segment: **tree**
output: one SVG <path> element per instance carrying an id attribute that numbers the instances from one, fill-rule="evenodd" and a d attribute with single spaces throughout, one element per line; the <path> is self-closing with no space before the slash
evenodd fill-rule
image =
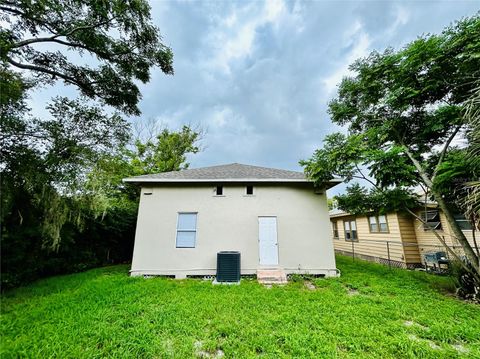
<path id="1" fill-rule="evenodd" d="M 467 153 L 467 165 L 475 175 L 476 181 L 472 181 L 465 184 L 465 189 L 468 193 L 464 197 L 462 203 L 466 217 L 469 218 L 473 225 L 478 230 L 480 230 L 480 145 L 480 80 L 478 80 L 476 89 L 471 98 L 467 101 L 465 117 L 467 122 L 470 126 L 470 132 L 467 134 L 469 139 L 470 146 Z"/>
<path id="2" fill-rule="evenodd" d="M 0 107 L 1 125 L 0 142 L 1 200 L 2 282 L 8 287 L 42 275 L 71 271 L 73 267 L 83 268 L 104 263 L 99 258 L 105 244 L 102 240 L 110 234 L 120 237 L 134 226 L 134 221 L 117 221 L 123 216 L 117 208 L 106 216 L 104 198 L 89 187 L 89 174 L 105 156 L 113 156 L 124 148 L 131 135 L 130 127 L 122 115 L 140 115 L 138 104 L 141 98 L 138 83 L 148 82 L 152 68 L 159 67 L 166 74 L 173 74 L 173 55 L 171 49 L 163 44 L 159 31 L 152 23 L 149 4 L 144 0 L 81 1 L 77 0 L 0 1 Z M 32 115 L 26 101 L 30 93 L 58 82 L 78 89 L 78 96 L 72 99 L 56 96 L 46 106 L 51 116 L 39 118 Z M 101 213 L 106 222 L 100 223 L 97 219 Z M 87 230 L 88 236 L 84 237 L 81 231 Z"/>
<path id="3" fill-rule="evenodd" d="M 83 0 L 45 0 L 33 2 L 28 0 L 12 1 L 2 1 L 0 8 L 1 20 L 10 26 L 0 28 L 0 58 L 4 65 L 30 72 L 38 84 L 51 84 L 59 80 L 78 88 L 83 95 L 91 99 L 97 99 L 128 114 L 140 115 L 137 105 L 142 95 L 134 81 L 148 82 L 150 78 L 150 69 L 155 66 L 159 66 L 165 74 L 173 74 L 172 60 L 173 56 L 171 49 L 163 44 L 157 28 L 151 23 L 150 8 L 145 0 L 113 0 L 109 1 Z M 78 65 L 71 56 L 67 56 L 67 50 L 80 55 L 89 54 L 92 58 L 91 65 Z M 48 49 L 44 46 L 38 44 L 49 44 Z"/>
<path id="4" fill-rule="evenodd" d="M 166 128 L 161 129 L 156 135 L 143 141 L 138 138 L 132 143 L 113 154 L 106 154 L 97 161 L 95 166 L 88 175 L 87 190 L 103 198 L 102 202 L 109 206 L 118 206 L 120 201 L 122 206 L 126 206 L 134 209 L 134 215 L 136 215 L 138 203 L 138 191 L 136 187 L 123 185 L 123 178 L 147 174 L 182 170 L 189 168 L 186 155 L 198 153 L 200 149 L 198 143 L 202 135 L 201 131 L 196 131 L 188 126 L 184 126 L 178 131 L 172 131 Z"/>
<path id="5" fill-rule="evenodd" d="M 141 97 L 137 82 L 148 82 L 152 68 L 158 65 L 165 74 L 173 74 L 171 50 L 161 42 L 159 31 L 151 22 L 149 4 L 143 0 L 86 1 L 68 0 L 44 0 L 35 2 L 25 1 L 3 1 L 0 5 L 0 17 L 2 24 L 0 31 L 1 119 L 2 223 L 2 232 L 7 224 L 21 222 L 26 212 L 36 207 L 40 210 L 37 221 L 43 236 L 45 246 L 55 250 L 59 249 L 61 228 L 69 218 L 75 218 L 79 227 L 84 213 L 102 204 L 94 201 L 98 196 L 85 195 L 84 187 L 87 173 L 92 169 L 99 157 L 122 148 L 130 134 L 129 125 L 117 110 L 129 115 L 139 115 L 138 103 Z M 52 118 L 34 118 L 26 104 L 28 93 L 42 86 L 51 85 L 58 81 L 77 87 L 80 95 L 75 100 L 57 96 L 47 106 Z M 17 209 L 19 193 L 28 194 L 28 205 Z"/>
<path id="6" fill-rule="evenodd" d="M 388 49 L 382 53 L 373 52 L 366 58 L 357 60 L 349 67 L 356 75 L 343 79 L 339 87 L 338 96 L 329 103 L 329 112 L 334 123 L 348 127 L 348 135 L 337 133 L 326 137 L 323 149 L 318 149 L 310 159 L 301 162 L 308 176 L 319 183 L 337 176 L 343 177 L 348 181 L 358 178 L 368 181 L 377 195 L 381 195 L 389 203 L 394 200 L 413 215 L 408 204 L 417 199 L 410 189 L 417 186 L 424 188 L 437 203 L 444 213 L 456 239 L 462 246 L 476 278 L 480 282 L 479 259 L 454 219 L 455 203 L 452 203 L 439 185 L 441 176 L 446 176 L 450 167 L 446 166 L 447 160 L 456 153 L 466 151 L 453 144 L 457 138 L 463 138 L 469 128 L 464 115 L 464 103 L 471 95 L 475 87 L 475 80 L 480 78 L 480 17 L 476 15 L 458 22 L 447 28 L 439 35 L 426 35 L 409 44 L 399 51 Z M 455 182 L 458 171 L 449 173 L 449 182 Z M 462 175 L 469 172 L 463 165 Z"/>

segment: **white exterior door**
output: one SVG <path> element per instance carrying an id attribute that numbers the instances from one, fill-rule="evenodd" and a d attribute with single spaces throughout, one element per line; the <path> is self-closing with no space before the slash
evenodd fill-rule
<path id="1" fill-rule="evenodd" d="M 277 229 L 277 217 L 259 217 L 259 257 L 260 265 L 278 265 L 278 252 Z"/>

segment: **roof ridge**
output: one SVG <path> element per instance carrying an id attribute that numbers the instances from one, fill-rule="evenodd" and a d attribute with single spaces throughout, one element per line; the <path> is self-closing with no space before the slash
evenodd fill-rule
<path id="1" fill-rule="evenodd" d="M 183 180 L 198 181 L 233 180 L 237 181 L 244 180 L 254 181 L 259 180 L 280 181 L 297 181 L 310 182 L 305 176 L 303 172 L 281 169 L 236 163 L 229 163 L 204 167 L 194 168 L 189 168 L 178 171 L 173 171 L 144 175 L 126 179 L 127 182 L 133 182 L 136 180 L 145 180 L 149 179 L 154 180 L 175 181 Z"/>
<path id="2" fill-rule="evenodd" d="M 208 166 L 193 168 L 188 168 L 184 170 L 193 170 L 206 169 L 218 167 L 224 167 L 236 165 L 240 166 L 257 168 L 260 169 L 266 169 L 278 171 L 284 171 L 298 173 L 304 173 L 300 171 L 289 170 L 287 169 L 270 167 L 254 165 L 249 164 L 245 164 L 237 162 L 233 162 L 233 163 L 224 164 Z M 171 172 L 178 172 L 176 171 L 168 171 Z M 165 172 L 163 173 L 167 173 L 169 172 Z"/>

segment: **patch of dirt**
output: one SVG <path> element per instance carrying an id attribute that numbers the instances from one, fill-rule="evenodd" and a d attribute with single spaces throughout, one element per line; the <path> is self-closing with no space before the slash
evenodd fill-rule
<path id="1" fill-rule="evenodd" d="M 427 327 L 413 321 L 408 321 L 408 320 L 404 322 L 404 326 L 409 327 L 417 327 L 425 331 L 429 331 L 431 329 Z"/>
<path id="2" fill-rule="evenodd" d="M 215 350 L 217 351 L 211 352 L 212 351 L 201 350 L 202 346 L 202 342 L 197 340 L 194 344 L 195 351 L 195 355 L 200 358 L 221 358 L 225 356 L 224 352 L 220 349 Z"/>
<path id="3" fill-rule="evenodd" d="M 169 356 L 174 354 L 174 346 L 172 340 L 168 339 L 163 343 L 163 345 L 165 354 L 168 354 Z"/>
<path id="4" fill-rule="evenodd" d="M 420 340 L 417 336 L 413 334 L 409 334 L 408 337 L 410 340 L 414 341 L 419 342 Z"/>
<path id="5" fill-rule="evenodd" d="M 348 289 L 348 293 L 346 293 L 350 296 L 360 295 L 358 294 L 360 294 L 358 290 L 354 289 Z"/>
<path id="6" fill-rule="evenodd" d="M 409 334 L 408 337 L 411 340 L 417 342 L 423 342 L 421 341 L 428 343 L 428 344 L 432 349 L 436 350 L 440 350 L 442 348 L 432 341 L 427 339 L 421 339 L 417 337 L 417 336 L 413 334 Z"/>
<path id="7" fill-rule="evenodd" d="M 314 290 L 316 289 L 315 285 L 311 282 L 310 281 L 306 281 L 305 280 L 304 285 L 308 290 Z"/>
<path id="8" fill-rule="evenodd" d="M 458 352 L 464 354 L 466 354 L 470 352 L 470 350 L 462 345 L 463 344 L 452 344 L 452 347 Z"/>
<path id="9" fill-rule="evenodd" d="M 224 353 L 223 351 L 219 349 L 213 353 L 205 351 L 199 351 L 196 353 L 198 357 L 203 358 L 219 358 L 224 357 Z"/>

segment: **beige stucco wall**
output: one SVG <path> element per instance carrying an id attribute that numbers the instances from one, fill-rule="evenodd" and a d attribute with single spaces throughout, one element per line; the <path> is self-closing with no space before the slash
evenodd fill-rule
<path id="1" fill-rule="evenodd" d="M 142 187 L 131 273 L 135 275 L 175 275 L 179 278 L 189 275 L 203 275 L 216 274 L 216 253 L 223 250 L 241 251 L 241 274 L 254 274 L 259 266 L 258 233 L 258 216 L 277 216 L 279 266 L 289 273 L 300 273 L 323 274 L 330 276 L 337 274 L 332 240 L 325 194 L 315 194 L 312 187 L 304 184 L 278 185 L 259 184 L 254 186 L 254 196 L 245 196 L 245 185 L 231 184 L 224 184 L 224 196 L 220 197 L 214 196 L 213 185 L 206 184 L 165 185 L 154 187 L 152 195 L 144 195 L 145 189 Z M 176 248 L 176 225 L 178 212 L 197 212 L 197 227 L 196 248 Z"/>

